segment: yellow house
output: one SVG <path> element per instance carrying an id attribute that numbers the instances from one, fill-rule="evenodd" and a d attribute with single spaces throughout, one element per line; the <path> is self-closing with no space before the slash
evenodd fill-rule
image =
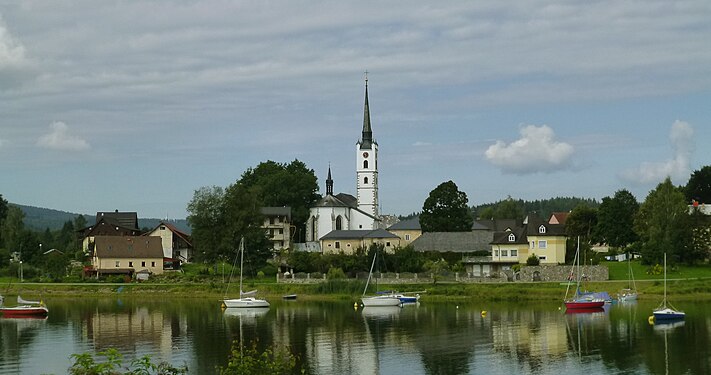
<path id="1" fill-rule="evenodd" d="M 149 236 L 96 236 L 94 239 L 94 247 L 92 257 L 92 268 L 89 272 L 98 276 L 106 274 L 124 274 L 130 276 L 140 271 L 146 271 L 155 275 L 163 273 L 163 256 L 162 241 L 161 237 Z"/>
<path id="2" fill-rule="evenodd" d="M 529 247 L 526 235 L 526 229 L 521 227 L 500 232 L 496 232 L 491 243 L 491 257 L 492 263 L 503 265 L 507 264 L 511 265 L 521 263 L 525 263 L 529 255 L 528 250 Z"/>
<path id="3" fill-rule="evenodd" d="M 353 254 L 358 247 L 367 248 L 375 243 L 382 244 L 386 253 L 393 253 L 395 248 L 400 246 L 400 237 L 383 229 L 378 229 L 374 230 L 335 230 L 328 233 L 320 239 L 320 243 L 323 254 L 341 253 L 346 254 Z"/>
<path id="4" fill-rule="evenodd" d="M 419 220 L 419 216 L 411 219 L 400 221 L 387 228 L 389 232 L 397 236 L 401 239 L 400 244 L 403 247 L 408 245 L 414 241 L 422 235 L 422 232 Z"/>
<path id="5" fill-rule="evenodd" d="M 525 226 L 528 245 L 528 253 L 525 258 L 520 258 L 521 263 L 525 263 L 529 255 L 534 254 L 539 258 L 541 264 L 561 264 L 565 263 L 566 247 L 566 241 L 565 226 L 562 224 L 550 224 L 536 217 L 529 217 Z"/>

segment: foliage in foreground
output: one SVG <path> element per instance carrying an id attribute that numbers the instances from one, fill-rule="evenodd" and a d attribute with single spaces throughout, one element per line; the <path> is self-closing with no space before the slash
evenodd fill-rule
<path id="1" fill-rule="evenodd" d="M 128 367 L 123 367 L 123 356 L 115 349 L 111 348 L 104 351 L 98 352 L 97 356 L 105 358 L 100 362 L 91 353 L 75 354 L 71 356 L 74 361 L 73 365 L 69 368 L 69 374 L 76 375 L 169 375 L 188 374 L 188 367 L 173 367 L 165 361 L 155 365 L 149 355 L 134 359 Z M 253 342 L 248 346 L 241 345 L 236 340 L 232 345 L 227 367 L 217 367 L 216 372 L 221 375 L 246 374 L 272 374 L 276 375 L 298 373 L 306 373 L 297 368 L 296 357 L 288 350 L 276 352 L 269 349 L 260 352 L 257 348 L 257 343 Z"/>
<path id="2" fill-rule="evenodd" d="M 178 368 L 174 367 L 166 362 L 155 364 L 148 355 L 135 359 L 131 363 L 129 367 L 122 368 L 123 356 L 115 349 L 111 348 L 98 353 L 99 356 L 105 357 L 105 361 L 97 362 L 93 355 L 88 353 L 78 354 L 73 354 L 74 363 L 69 369 L 69 373 L 73 375 L 147 375 L 151 374 L 160 375 L 168 375 L 187 374 L 188 370 L 187 366 Z"/>

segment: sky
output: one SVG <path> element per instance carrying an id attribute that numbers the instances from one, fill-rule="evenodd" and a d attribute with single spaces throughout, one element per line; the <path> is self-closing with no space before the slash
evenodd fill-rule
<path id="1" fill-rule="evenodd" d="M 116 210 L 137 212 L 140 218 L 184 219 L 195 190 L 205 186 L 226 187 L 238 180 L 244 171 L 268 160 L 286 163 L 299 159 L 315 172 L 323 195 L 329 164 L 336 192 L 355 194 L 356 142 L 361 137 L 366 70 L 373 135 L 379 145 L 379 196 L 382 213 L 400 215 L 420 211 L 429 193 L 441 183 L 452 179 L 474 206 L 511 197 L 530 200 L 567 196 L 600 199 L 626 188 L 640 201 L 668 175 L 676 185 L 685 185 L 691 173 L 711 162 L 711 1 L 452 1 L 343 1 L 0 1 L 0 193 L 8 202 L 86 214 Z"/>

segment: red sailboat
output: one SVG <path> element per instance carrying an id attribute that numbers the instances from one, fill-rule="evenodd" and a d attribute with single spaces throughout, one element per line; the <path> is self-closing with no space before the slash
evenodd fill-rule
<path id="1" fill-rule="evenodd" d="M 566 310 L 589 310 L 591 309 L 596 310 L 601 308 L 604 306 L 605 300 L 597 297 L 593 294 L 587 293 L 582 293 L 580 290 L 580 285 L 582 277 L 580 270 L 580 259 L 579 236 L 578 238 L 578 243 L 575 258 L 573 263 L 573 267 L 566 292 L 566 297 L 564 303 L 566 307 Z M 570 288 L 570 282 L 572 279 L 573 271 L 577 266 L 577 278 L 575 294 L 570 298 L 568 298 L 568 292 Z"/>
<path id="2" fill-rule="evenodd" d="M 48 312 L 48 308 L 44 305 L 43 301 L 31 301 L 25 300 L 18 296 L 17 301 L 18 305 L 10 307 L 4 306 L 4 298 L 0 295 L 0 312 L 4 318 L 34 318 L 47 316 Z"/>

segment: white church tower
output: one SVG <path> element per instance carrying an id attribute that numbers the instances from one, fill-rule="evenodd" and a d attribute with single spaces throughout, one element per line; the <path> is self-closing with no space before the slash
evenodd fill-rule
<path id="1" fill-rule="evenodd" d="M 364 116 L 362 134 L 362 138 L 357 142 L 356 146 L 357 203 L 358 209 L 376 218 L 379 218 L 378 205 L 378 167 L 377 160 L 378 146 L 377 142 L 373 139 L 370 119 L 368 97 L 368 80 L 366 74 L 365 83 L 365 97 Z"/>

